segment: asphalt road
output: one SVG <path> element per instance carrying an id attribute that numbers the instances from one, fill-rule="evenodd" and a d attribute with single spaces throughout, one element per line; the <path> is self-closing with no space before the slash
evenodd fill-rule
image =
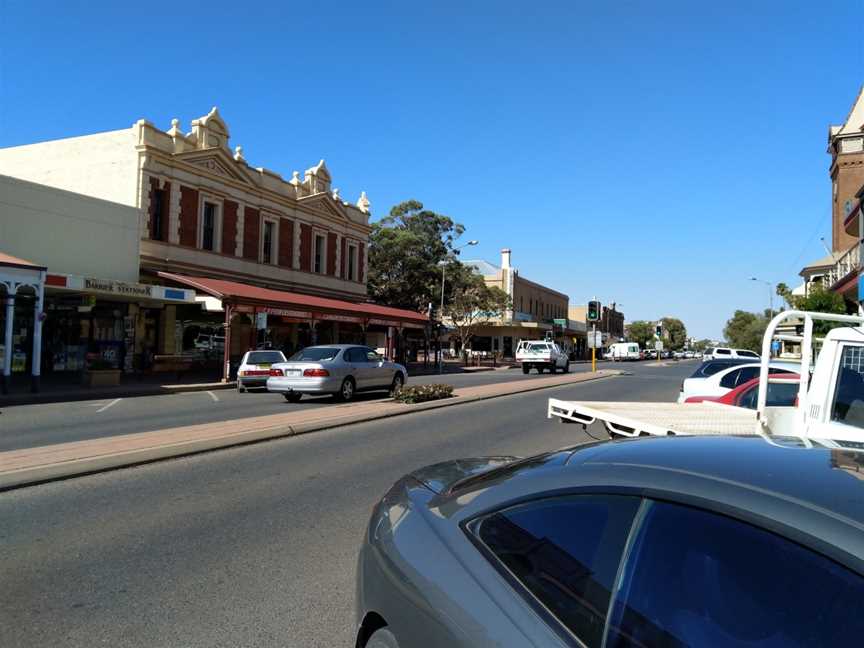
<path id="1" fill-rule="evenodd" d="M 0 493 L 0 610 L 4 611 L 0 643 L 6 648 L 24 646 L 269 647 L 352 646 L 355 552 L 374 502 L 401 475 L 419 466 L 451 458 L 495 454 L 529 455 L 587 440 L 580 428 L 545 419 L 547 397 L 595 400 L 673 400 L 690 363 L 664 368 L 641 367 L 634 374 L 463 405 Z"/>
<path id="2" fill-rule="evenodd" d="M 191 392 L 168 395 L 4 407 L 0 416 L 0 452 L 25 448 L 198 424 L 279 413 L 291 410 L 333 406 L 331 397 L 304 398 L 299 404 L 287 403 L 281 395 L 257 391 L 241 394 L 234 390 L 215 390 L 211 392 Z M 519 380 L 527 378 L 517 369 L 436 376 L 417 376 L 409 379 L 409 384 L 444 382 L 458 387 Z M 358 400 L 375 400 L 387 395 L 380 393 L 358 394 Z M 571 372 L 590 371 L 590 364 L 572 364 Z M 643 371 L 644 364 L 626 365 Z M 535 371 L 528 378 L 540 377 Z"/>

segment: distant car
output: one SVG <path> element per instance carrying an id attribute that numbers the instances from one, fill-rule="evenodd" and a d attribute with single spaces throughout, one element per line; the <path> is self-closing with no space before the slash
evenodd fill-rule
<path id="1" fill-rule="evenodd" d="M 350 401 L 357 392 L 379 390 L 394 393 L 401 389 L 407 378 L 407 370 L 403 365 L 387 361 L 375 351 L 365 346 L 351 345 L 321 345 L 304 348 L 285 362 L 273 366 L 266 384 L 268 391 L 282 393 L 287 401 L 298 402 L 304 394 L 319 395 L 330 394 L 343 401 Z"/>
<path id="2" fill-rule="evenodd" d="M 728 358 L 737 359 L 742 358 L 744 359 L 759 360 L 761 356 L 753 351 L 742 349 L 737 349 L 721 347 L 717 347 L 712 349 L 711 359 L 724 359 Z"/>
<path id="3" fill-rule="evenodd" d="M 677 402 L 682 403 L 692 396 L 718 397 L 751 380 L 759 375 L 761 365 L 757 363 L 745 363 L 733 364 L 709 375 L 700 374 L 700 369 L 690 377 L 683 381 Z M 794 374 L 798 365 L 794 363 L 773 361 L 768 364 L 774 374 Z"/>
<path id="4" fill-rule="evenodd" d="M 633 361 L 642 359 L 641 352 L 638 343 L 626 342 L 612 344 L 609 348 L 612 361 Z"/>
<path id="5" fill-rule="evenodd" d="M 358 556 L 356 596 L 356 648 L 443 647 L 607 646 L 611 648 L 674 646 L 755 646 L 792 648 L 860 645 L 864 630 L 864 559 L 861 451 L 787 443 L 795 449 L 770 444 L 759 437 L 700 436 L 638 439 L 592 443 L 522 460 L 499 457 L 453 460 L 419 469 L 398 481 L 375 506 Z"/>
<path id="6" fill-rule="evenodd" d="M 237 390 L 242 393 L 251 388 L 265 388 L 270 375 L 270 370 L 273 365 L 286 362 L 286 358 L 281 351 L 265 350 L 256 350 L 245 353 L 238 368 L 237 377 Z"/>
<path id="7" fill-rule="evenodd" d="M 194 347 L 199 350 L 208 351 L 224 350 L 225 344 L 225 337 L 218 335 L 199 334 L 194 342 Z"/>
<path id="8" fill-rule="evenodd" d="M 539 374 L 546 370 L 553 374 L 559 369 L 564 373 L 568 373 L 570 362 L 568 354 L 559 347 L 556 342 L 541 340 L 523 340 L 518 343 L 515 354 L 516 361 L 520 363 L 523 374 L 528 374 L 532 369 L 536 369 Z"/>
<path id="9" fill-rule="evenodd" d="M 696 403 L 709 401 L 751 409 L 756 409 L 757 405 L 759 385 L 760 379 L 757 377 L 750 380 L 721 396 L 693 396 L 686 398 L 685 403 Z M 799 375 L 794 373 L 784 374 L 775 373 L 768 376 L 767 406 L 773 407 L 784 406 L 794 406 L 797 398 L 799 386 Z"/>

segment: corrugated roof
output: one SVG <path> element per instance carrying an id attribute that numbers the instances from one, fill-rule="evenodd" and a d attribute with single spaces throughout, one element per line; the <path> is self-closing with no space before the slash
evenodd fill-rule
<path id="1" fill-rule="evenodd" d="M 39 265 L 29 261 L 22 259 L 0 252 L 0 265 L 13 266 L 27 268 L 31 268 L 35 270 L 45 270 L 46 266 Z"/>
<path id="2" fill-rule="evenodd" d="M 501 270 L 501 268 L 485 260 L 466 260 L 462 261 L 463 265 L 473 267 L 477 272 L 483 276 L 488 276 L 497 275 Z"/>
<path id="3" fill-rule="evenodd" d="M 415 322 L 428 322 L 427 316 L 417 312 L 369 303 L 358 303 L 291 292 L 270 289 L 224 280 L 201 277 L 192 277 L 159 271 L 158 276 L 181 283 L 221 299 L 258 302 L 283 306 L 292 306 L 301 308 L 349 313 L 358 316 L 367 316 Z"/>

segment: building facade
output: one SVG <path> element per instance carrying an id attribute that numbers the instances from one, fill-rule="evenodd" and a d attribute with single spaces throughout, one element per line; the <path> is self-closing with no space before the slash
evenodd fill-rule
<path id="1" fill-rule="evenodd" d="M 427 317 L 413 312 L 365 304 L 370 204 L 363 192 L 354 204 L 342 199 L 323 160 L 301 174 L 295 170 L 288 179 L 273 171 L 249 165 L 240 146 L 229 147 L 229 128 L 215 107 L 208 114 L 191 122 L 191 130 L 183 133 L 176 118 L 165 131 L 142 119 L 128 128 L 84 136 L 0 149 L 0 174 L 94 197 L 135 209 L 137 217 L 139 282 L 197 290 L 196 304 L 165 307 L 161 327 L 176 334 L 159 336 L 155 353 L 174 355 L 194 350 L 203 335 L 212 347 L 223 346 L 226 362 L 251 347 L 264 344 L 289 351 L 315 342 L 362 341 L 391 351 L 402 328 L 425 328 Z"/>

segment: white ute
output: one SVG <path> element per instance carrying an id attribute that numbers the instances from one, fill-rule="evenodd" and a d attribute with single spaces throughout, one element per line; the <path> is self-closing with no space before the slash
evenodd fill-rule
<path id="1" fill-rule="evenodd" d="M 715 403 L 656 403 L 569 401 L 549 399 L 547 417 L 586 426 L 596 421 L 602 421 L 610 434 L 629 437 L 652 435 L 656 436 L 716 434 L 759 435 L 767 437 L 798 437 L 806 443 L 813 439 L 821 443 L 864 444 L 864 317 L 795 311 L 785 311 L 771 320 L 764 335 L 757 409 L 753 410 Z M 766 400 L 771 344 L 778 325 L 789 319 L 804 320 L 804 336 L 781 335 L 780 339 L 801 343 L 802 352 L 797 404 L 793 407 L 767 407 Z M 813 336 L 814 321 L 842 322 L 853 326 L 832 329 L 821 340 Z M 813 341 L 822 343 L 817 359 L 813 362 Z"/>
<path id="2" fill-rule="evenodd" d="M 518 343 L 514 359 L 521 364 L 523 374 L 528 374 L 532 368 L 536 368 L 538 373 L 542 373 L 544 369 L 548 369 L 550 373 L 554 373 L 558 369 L 565 373 L 569 372 L 569 356 L 555 343 L 550 341 L 536 340 L 525 340 Z"/>

